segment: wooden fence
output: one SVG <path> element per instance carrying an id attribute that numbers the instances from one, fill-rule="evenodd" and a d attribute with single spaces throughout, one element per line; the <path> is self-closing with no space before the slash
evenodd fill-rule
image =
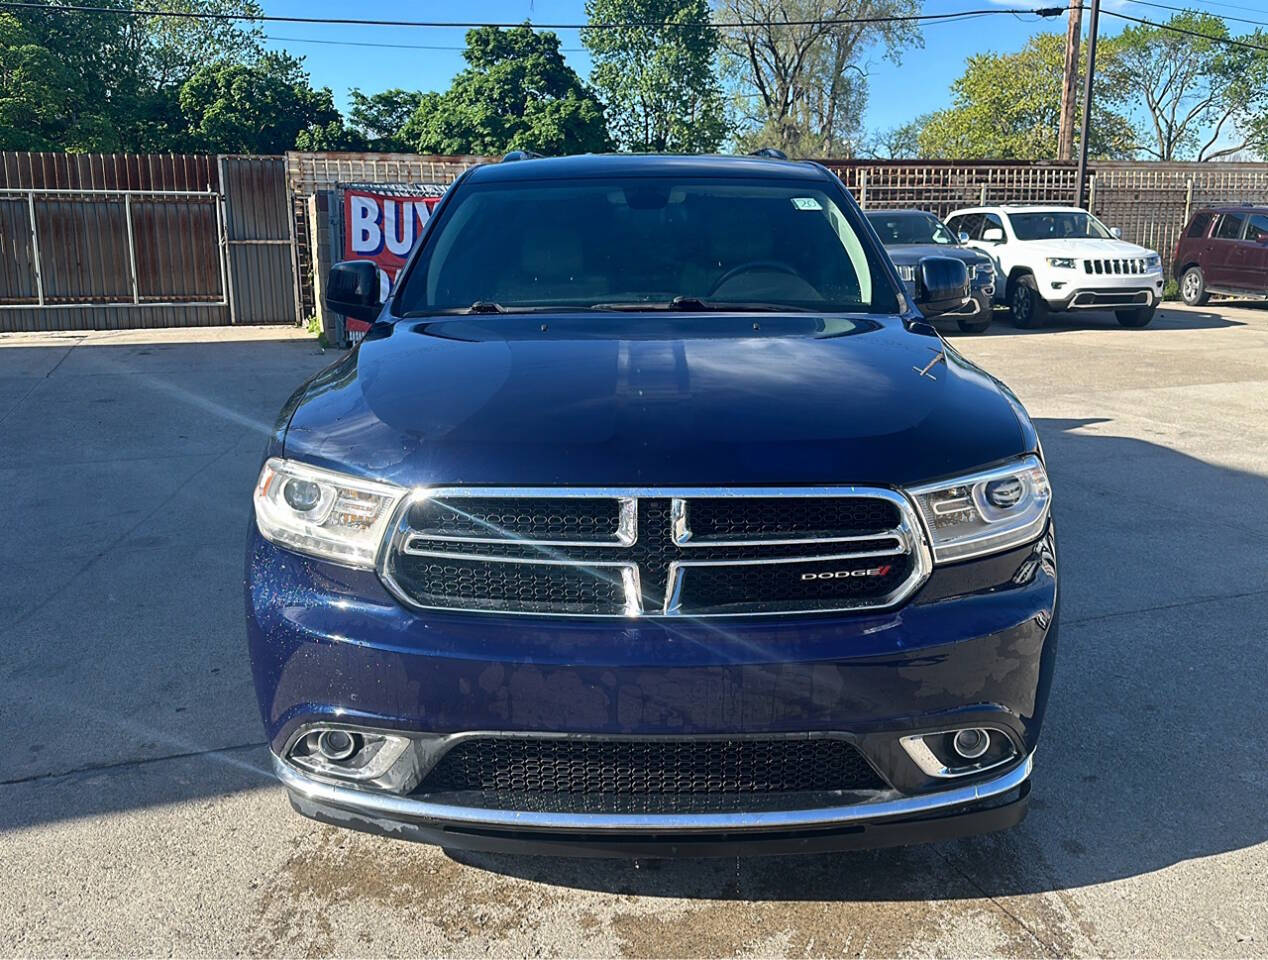
<path id="1" fill-rule="evenodd" d="M 1124 238 L 1160 252 L 1168 274 L 1177 238 L 1193 210 L 1203 205 L 1236 202 L 1268 203 L 1268 163 L 1196 163 L 1104 162 L 1091 164 L 1081 203 L 1107 224 L 1121 228 Z M 842 180 L 865 209 L 917 207 L 944 217 L 958 207 L 1008 203 L 1075 204 L 1075 165 L 1052 162 L 964 161 L 824 161 Z"/>

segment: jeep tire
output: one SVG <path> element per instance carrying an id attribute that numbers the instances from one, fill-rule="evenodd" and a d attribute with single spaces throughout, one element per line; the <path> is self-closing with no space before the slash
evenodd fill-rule
<path id="1" fill-rule="evenodd" d="M 1041 296 L 1033 275 L 1025 274 L 1015 278 L 1010 284 L 1008 300 L 1014 325 L 1021 329 L 1031 329 L 1041 325 L 1047 320 L 1049 309 L 1047 302 Z"/>
<path id="2" fill-rule="evenodd" d="M 1128 310 L 1114 311 L 1118 322 L 1122 326 L 1128 328 L 1142 328 L 1148 325 L 1153 319 L 1156 309 L 1156 305 Z"/>

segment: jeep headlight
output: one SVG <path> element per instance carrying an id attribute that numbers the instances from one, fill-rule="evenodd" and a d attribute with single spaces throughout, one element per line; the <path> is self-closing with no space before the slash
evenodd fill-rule
<path id="1" fill-rule="evenodd" d="M 264 465 L 254 492 L 255 517 L 260 533 L 271 542 L 301 553 L 357 567 L 373 568 L 378 548 L 396 505 L 407 491 L 394 485 L 352 477 L 289 460 L 271 458 Z"/>
<path id="2" fill-rule="evenodd" d="M 907 490 L 916 503 L 929 534 L 935 562 L 951 562 L 1001 551 L 1030 542 L 1043 532 L 1049 516 L 1051 492 L 1046 472 L 1038 457 L 1029 455 L 1006 465 Z"/>
<path id="3" fill-rule="evenodd" d="M 915 269 L 914 265 L 899 264 L 895 266 L 901 281 L 915 283 Z"/>
<path id="4" fill-rule="evenodd" d="M 1076 265 L 1076 258 L 1062 257 L 1050 257 L 1045 259 L 1049 266 L 1054 268 L 1069 269 L 1075 269 Z"/>
<path id="5" fill-rule="evenodd" d="M 1157 253 L 1150 253 L 1144 258 L 1146 270 L 1148 271 L 1161 270 L 1161 256 Z"/>

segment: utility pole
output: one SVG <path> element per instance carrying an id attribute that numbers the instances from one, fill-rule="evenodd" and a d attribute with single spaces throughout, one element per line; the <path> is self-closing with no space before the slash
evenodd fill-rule
<path id="1" fill-rule="evenodd" d="M 1066 162 L 1073 158 L 1074 129 L 1077 117 L 1079 48 L 1081 35 L 1082 17 L 1081 0 L 1077 0 L 1069 9 L 1065 51 L 1059 126 L 1058 159 Z"/>
<path id="2" fill-rule="evenodd" d="M 1087 66 L 1084 88 L 1084 101 L 1079 150 L 1079 158 L 1076 181 L 1075 206 L 1082 206 L 1084 185 L 1086 180 L 1089 131 L 1090 118 L 1092 107 L 1100 0 L 1092 0 L 1090 21 Z"/>

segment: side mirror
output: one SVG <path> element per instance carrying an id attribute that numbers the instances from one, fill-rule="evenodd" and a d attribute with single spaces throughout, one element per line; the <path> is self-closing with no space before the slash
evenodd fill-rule
<path id="1" fill-rule="evenodd" d="M 916 304 L 926 317 L 935 316 L 963 306 L 970 297 L 968 266 L 961 259 L 946 257 L 927 257 L 921 261 L 917 269 L 916 288 Z"/>
<path id="2" fill-rule="evenodd" d="M 970 241 L 970 235 L 964 231 L 960 231 L 958 234 L 958 240 L 961 245 L 967 245 Z"/>
<path id="3" fill-rule="evenodd" d="M 982 238 L 983 241 L 993 243 L 1001 243 L 1005 242 L 1004 232 L 1001 227 L 988 227 L 983 231 Z"/>
<path id="4" fill-rule="evenodd" d="M 1110 228 L 1110 232 L 1112 236 L 1116 239 L 1122 239 L 1122 229 L 1116 226 Z"/>
<path id="5" fill-rule="evenodd" d="M 328 276 L 325 301 L 329 310 L 357 320 L 372 323 L 378 316 L 382 308 L 378 272 L 374 263 L 367 261 L 343 261 L 333 264 Z"/>

